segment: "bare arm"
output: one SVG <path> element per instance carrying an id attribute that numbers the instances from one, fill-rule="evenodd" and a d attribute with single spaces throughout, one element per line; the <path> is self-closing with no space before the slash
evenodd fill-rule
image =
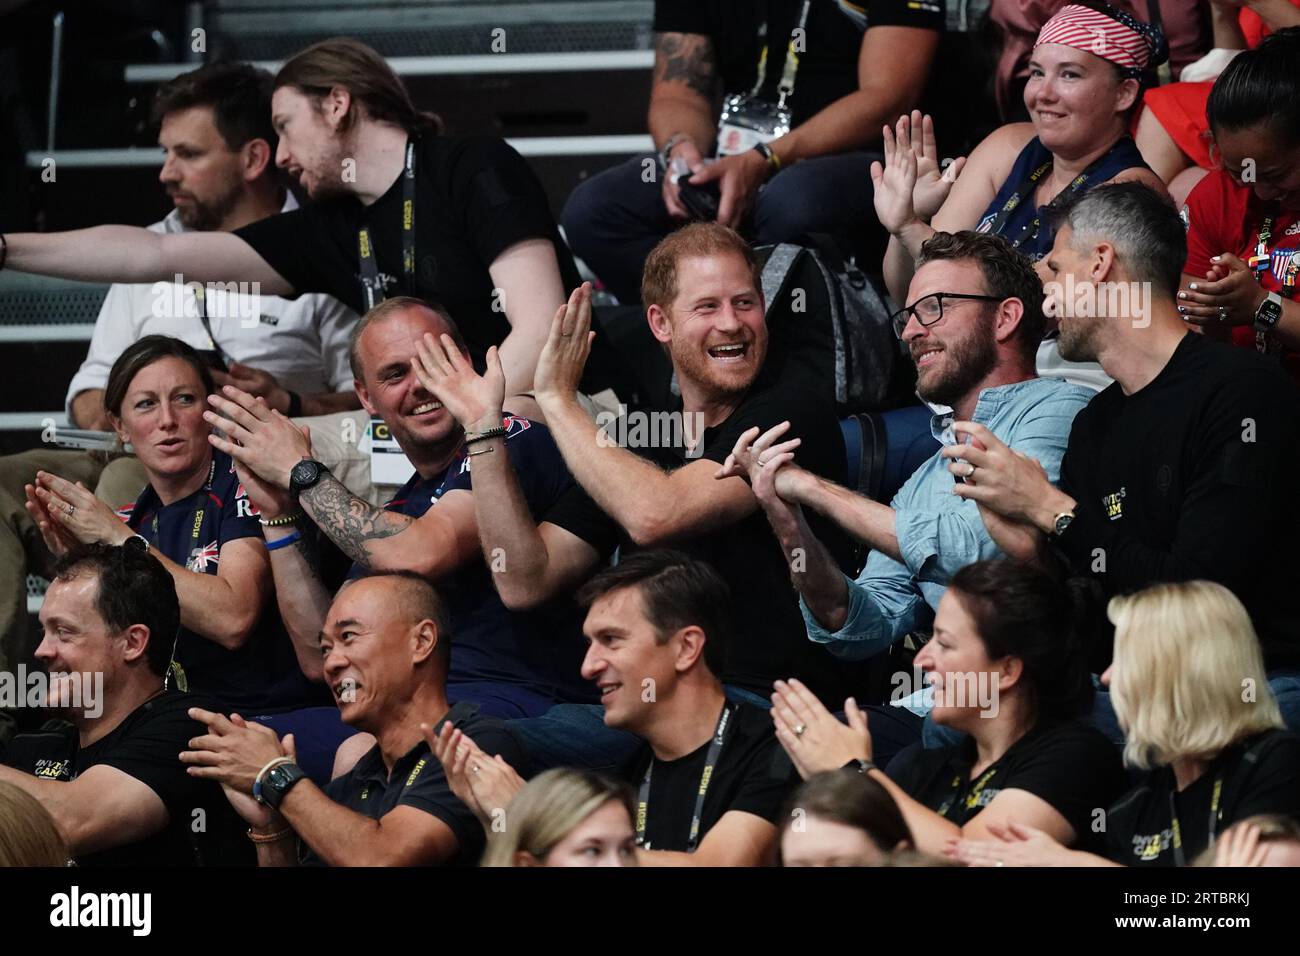
<path id="1" fill-rule="evenodd" d="M 566 299 L 554 246 L 548 239 L 531 239 L 514 244 L 501 253 L 488 269 L 495 289 L 500 290 L 501 298 L 511 330 L 500 346 L 501 360 L 506 373 L 506 394 L 511 396 L 531 391 L 537 360 L 548 333 L 551 318 Z"/>
<path id="2" fill-rule="evenodd" d="M 895 516 L 892 508 L 858 494 L 837 484 L 798 468 L 796 482 L 792 482 L 792 493 L 795 501 L 820 513 L 875 550 L 883 551 L 896 561 L 903 561 L 897 538 Z"/>
<path id="3" fill-rule="evenodd" d="M 139 841 L 162 830 L 168 824 L 169 814 L 161 798 L 147 785 L 117 768 L 96 764 L 72 781 L 44 780 L 8 767 L 0 766 L 0 781 L 11 783 L 35 797 L 50 814 L 73 855 L 83 855 Z"/>
<path id="4" fill-rule="evenodd" d="M 133 283 L 174 282 L 178 273 L 187 281 L 244 281 L 260 283 L 260 294 L 293 295 L 293 287 L 263 260 L 245 241 L 232 233 L 206 232 L 161 235 L 139 227 L 109 225 L 58 233 L 26 233 L 7 235 L 8 250 L 7 267 L 19 271 L 84 281 Z"/>
<path id="5" fill-rule="evenodd" d="M 302 780 L 285 795 L 279 811 L 307 845 L 331 866 L 424 866 L 441 864 L 456 854 L 458 842 L 450 827 L 433 815 L 413 807 L 400 805 L 377 820 L 363 816 L 335 802 L 310 780 Z"/>
<path id="6" fill-rule="evenodd" d="M 857 149 L 877 141 L 880 127 L 919 102 L 939 40 L 938 31 L 914 27 L 881 26 L 868 28 L 863 37 L 858 63 L 859 89 L 830 104 L 789 133 L 769 144 L 784 164 L 814 157 Z"/>
<path id="7" fill-rule="evenodd" d="M 700 153 L 711 152 L 715 131 L 713 102 L 718 88 L 714 47 L 709 37 L 697 34 L 673 33 L 660 33 L 655 35 L 655 63 L 647 123 L 656 148 L 661 148 L 673 135 L 682 134 L 690 139 Z"/>
<path id="8" fill-rule="evenodd" d="M 312 681 L 323 681 L 323 666 L 319 638 L 333 597 L 320 577 L 318 548 L 314 528 L 301 529 L 302 537 L 292 545 L 279 548 L 269 553 L 279 612 L 292 643 L 301 671 Z M 276 526 L 263 529 L 268 543 L 287 537 L 295 530 L 292 526 Z"/>
<path id="9" fill-rule="evenodd" d="M 173 578 L 180 605 L 182 626 L 228 649 L 238 649 L 244 645 L 258 621 L 271 595 L 269 556 L 263 541 L 257 538 L 245 538 L 227 542 L 220 549 L 217 575 L 193 572 L 151 546 L 150 554 L 159 560 Z"/>
<path id="10" fill-rule="evenodd" d="M 638 863 L 645 866 L 742 867 L 757 867 L 765 863 L 775 840 L 777 831 L 775 825 L 757 815 L 742 811 L 734 810 L 726 812 L 703 838 L 693 853 L 637 849 Z"/>
<path id="11" fill-rule="evenodd" d="M 312 520 L 351 558 L 371 571 L 410 570 L 427 577 L 437 578 L 477 555 L 479 548 L 472 496 L 459 488 L 449 492 L 418 519 L 385 510 L 354 495 L 331 474 L 301 494 L 300 503 Z"/>
<path id="12" fill-rule="evenodd" d="M 71 420 L 74 427 L 87 429 L 112 430 L 103 401 L 104 389 L 87 389 L 74 396 L 71 405 Z"/>

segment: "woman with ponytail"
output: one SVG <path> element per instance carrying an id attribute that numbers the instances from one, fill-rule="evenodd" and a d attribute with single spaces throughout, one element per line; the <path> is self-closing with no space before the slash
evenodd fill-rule
<path id="1" fill-rule="evenodd" d="M 955 574 L 936 611 L 933 635 L 914 660 L 934 695 L 932 715 L 937 723 L 968 735 L 960 744 L 928 751 L 915 744 L 893 759 L 887 775 L 872 764 L 871 736 L 864 713 L 853 700 L 846 701 L 847 726 L 837 720 L 798 682 L 778 683 L 772 712 L 778 738 L 803 776 L 851 764 L 883 785 L 896 802 L 921 852 L 939 855 L 957 840 L 987 840 L 1012 821 L 1028 823 L 1064 845 L 1089 845 L 1095 808 L 1108 806 L 1125 788 L 1119 754 L 1101 733 L 1086 722 L 1094 693 L 1085 658 L 1088 615 L 1084 593 L 1036 568 L 1003 559 L 972 563 Z"/>

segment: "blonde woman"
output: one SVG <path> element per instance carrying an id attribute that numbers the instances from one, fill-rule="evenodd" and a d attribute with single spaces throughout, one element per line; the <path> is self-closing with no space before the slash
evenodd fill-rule
<path id="1" fill-rule="evenodd" d="M 51 816 L 35 798 L 20 788 L 10 783 L 0 781 L 0 867 L 65 867 L 70 857 L 68 849 Z"/>
<path id="2" fill-rule="evenodd" d="M 1121 727 L 1126 735 L 1124 758 L 1130 767 L 1148 771 L 1140 784 L 1103 815 L 1108 858 L 1067 850 L 1044 832 L 1012 823 L 995 833 L 1002 843 L 958 843 L 953 855 L 972 865 L 1075 865 L 1186 866 L 1209 847 L 1234 823 L 1261 813 L 1300 818 L 1300 736 L 1285 731 L 1280 711 L 1269 687 L 1257 637 L 1244 607 L 1230 591 L 1218 584 L 1196 581 L 1161 585 L 1110 602 L 1109 614 L 1116 627 L 1113 663 L 1101 679 L 1108 684 Z"/>
<path id="3" fill-rule="evenodd" d="M 481 865 L 498 867 L 567 866 L 636 866 L 632 792 L 626 785 L 595 773 L 558 768 L 542 773 L 524 786 L 510 801 L 501 818 L 502 826 L 489 828 L 489 840 Z"/>

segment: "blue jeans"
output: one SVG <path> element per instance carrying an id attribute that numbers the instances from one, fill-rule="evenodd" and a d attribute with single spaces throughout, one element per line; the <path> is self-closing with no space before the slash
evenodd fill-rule
<path id="1" fill-rule="evenodd" d="M 638 302 L 644 261 L 657 243 L 682 223 L 670 217 L 663 202 L 660 170 L 648 183 L 643 175 L 646 159 L 656 162 L 651 154 L 638 156 L 586 180 L 573 190 L 560 216 L 569 246 L 625 305 Z M 868 240 L 873 231 L 883 238 L 874 210 L 870 163 L 881 156 L 861 151 L 809 159 L 778 172 L 760 191 L 754 202 L 751 219 L 744 231 L 755 245 L 798 241 L 809 233 L 828 233 L 840 237 L 854 248 Z"/>

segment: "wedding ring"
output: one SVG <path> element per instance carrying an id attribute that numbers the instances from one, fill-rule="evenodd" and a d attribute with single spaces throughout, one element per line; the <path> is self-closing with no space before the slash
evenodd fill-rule
<path id="1" fill-rule="evenodd" d="M 797 738 L 801 738 L 807 730 L 806 725 L 801 723 L 794 728 L 794 732 Z"/>

